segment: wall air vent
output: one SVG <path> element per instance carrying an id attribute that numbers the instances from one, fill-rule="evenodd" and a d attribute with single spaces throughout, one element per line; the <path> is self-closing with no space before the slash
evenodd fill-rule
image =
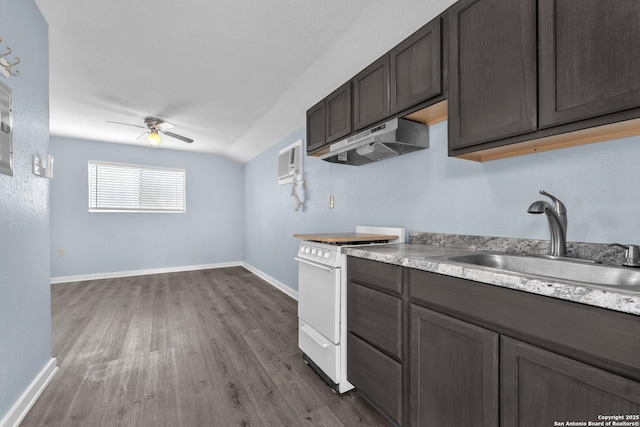
<path id="1" fill-rule="evenodd" d="M 299 140 L 289 146 L 279 151 L 278 162 L 278 185 L 284 185 L 292 182 L 302 180 L 302 140 Z"/>

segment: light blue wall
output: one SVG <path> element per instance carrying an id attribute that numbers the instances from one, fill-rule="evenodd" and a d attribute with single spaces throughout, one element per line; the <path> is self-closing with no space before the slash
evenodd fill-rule
<path id="1" fill-rule="evenodd" d="M 13 130 L 14 176 L 0 175 L 0 419 L 2 419 L 22 393 L 51 358 L 49 267 L 49 181 L 31 174 L 31 156 L 38 153 L 46 154 L 49 146 L 48 125 L 48 27 L 33 0 L 0 0 L 0 49 L 4 54 L 8 45 L 22 61 L 16 68 L 21 73 L 19 77 L 0 78 L 6 84 L 13 89 L 14 126 Z M 11 62 L 15 56 L 11 54 L 7 57 Z"/>
<path id="2" fill-rule="evenodd" d="M 58 277 L 220 263 L 242 261 L 243 170 L 242 165 L 222 157 L 169 150 L 155 150 L 151 148 L 63 138 L 51 137 L 51 151 L 55 158 L 55 177 L 51 185 L 51 277 Z M 88 160 L 97 160 L 186 169 L 187 191 L 187 212 L 183 214 L 165 213 L 88 213 L 88 191 L 87 164 Z M 58 257 L 58 248 L 65 248 L 65 257 Z"/>
<path id="3" fill-rule="evenodd" d="M 401 226 L 410 231 L 421 231 L 547 239 L 549 233 L 545 216 L 527 214 L 528 204 L 543 197 L 536 192 L 544 189 L 562 199 L 569 211 L 568 239 L 572 241 L 640 243 L 640 188 L 637 171 L 640 158 L 640 138 L 636 137 L 482 163 L 447 157 L 447 122 L 430 127 L 431 147 L 426 150 L 358 167 L 330 164 L 312 157 L 304 157 L 304 170 L 308 188 L 304 212 L 294 212 L 289 187 L 278 187 L 275 175 L 278 151 L 294 141 L 304 137 L 303 128 L 245 165 L 245 212 L 244 257 L 245 261 L 292 288 L 297 290 L 297 265 L 293 260 L 299 242 L 291 236 L 295 233 L 316 232 L 352 232 L 357 225 Z M 335 196 L 335 209 L 328 209 L 328 197 Z"/>

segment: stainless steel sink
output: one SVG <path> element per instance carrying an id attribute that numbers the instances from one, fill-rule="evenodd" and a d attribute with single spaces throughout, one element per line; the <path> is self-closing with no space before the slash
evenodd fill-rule
<path id="1" fill-rule="evenodd" d="M 564 258 L 551 258 L 536 256 L 519 255 L 496 252 L 479 251 L 471 253 L 457 254 L 437 257 L 435 258 L 456 263 L 471 265 L 482 268 L 499 270 L 506 273 L 513 273 L 552 279 L 559 281 L 567 281 L 609 287 L 615 287 L 616 289 L 640 292 L 640 269 L 636 269 L 592 263 Z"/>

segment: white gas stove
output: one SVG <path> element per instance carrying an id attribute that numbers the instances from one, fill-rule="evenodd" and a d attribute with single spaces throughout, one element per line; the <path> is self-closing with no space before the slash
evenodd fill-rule
<path id="1" fill-rule="evenodd" d="M 346 337 L 347 333 L 346 314 L 346 285 L 347 281 L 346 258 L 343 248 L 373 244 L 400 243 L 405 242 L 405 228 L 399 228 L 358 226 L 355 233 L 297 235 L 293 236 L 303 238 L 296 259 L 299 264 L 298 299 L 299 333 L 299 346 L 303 353 L 303 358 L 336 392 L 343 393 L 354 387 L 347 380 Z"/>

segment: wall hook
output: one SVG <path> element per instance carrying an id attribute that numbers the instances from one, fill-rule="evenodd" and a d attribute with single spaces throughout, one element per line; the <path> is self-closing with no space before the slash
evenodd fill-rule
<path id="1" fill-rule="evenodd" d="M 20 61 L 21 61 L 19 57 L 15 57 L 15 62 L 11 63 L 7 62 L 7 64 L 2 64 L 5 69 L 9 72 L 9 74 L 15 77 L 19 76 L 20 74 L 21 73 L 17 70 L 12 70 L 11 67 L 20 63 Z"/>
<path id="2" fill-rule="evenodd" d="M 8 47 L 6 48 L 7 52 L 3 54 L 0 54 L 0 58 L 1 58 L 8 55 L 12 53 L 12 49 Z M 0 43 L 2 41 L 1 37 L 0 39 Z"/>
<path id="3" fill-rule="evenodd" d="M 12 49 L 10 47 L 6 47 L 6 52 L 0 55 L 0 72 L 7 78 L 9 74 L 16 77 L 20 75 L 20 72 L 16 70 L 12 70 L 12 67 L 20 63 L 20 57 L 14 57 L 14 62 L 10 62 L 5 59 L 6 56 L 12 53 Z M 0 36 L 0 43 L 2 42 L 2 38 Z"/>

